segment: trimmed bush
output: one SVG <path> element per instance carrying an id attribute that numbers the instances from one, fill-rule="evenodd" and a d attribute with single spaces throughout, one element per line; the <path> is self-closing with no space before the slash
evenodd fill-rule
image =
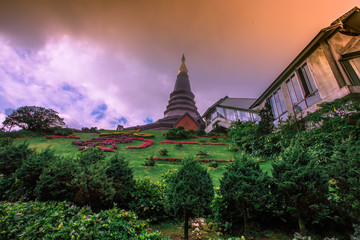
<path id="1" fill-rule="evenodd" d="M 132 199 L 131 193 L 135 190 L 135 181 L 133 175 L 133 169 L 129 168 L 128 163 L 122 155 L 117 154 L 112 156 L 107 163 L 106 175 L 110 178 L 112 178 L 113 186 L 116 192 L 114 196 L 113 201 L 121 208 L 128 209 L 130 203 Z"/>
<path id="2" fill-rule="evenodd" d="M 151 222 L 159 222 L 164 220 L 167 215 L 165 211 L 165 195 L 164 191 L 166 186 L 165 184 L 158 182 L 151 182 L 149 178 L 140 179 L 136 180 L 135 189 L 132 193 L 133 200 L 130 204 L 130 209 L 134 211 L 141 219 L 147 219 Z"/>

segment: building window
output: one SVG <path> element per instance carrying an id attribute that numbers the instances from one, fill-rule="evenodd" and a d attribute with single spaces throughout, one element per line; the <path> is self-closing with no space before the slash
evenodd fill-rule
<path id="1" fill-rule="evenodd" d="M 280 88 L 278 90 L 274 92 L 274 93 L 269 99 L 270 103 L 273 113 L 275 119 L 279 118 L 282 115 L 287 111 L 284 98 Z"/>
<path id="2" fill-rule="evenodd" d="M 243 122 L 249 121 L 251 120 L 250 113 L 248 112 L 243 111 L 239 110 L 237 111 L 238 119 L 239 120 Z"/>
<path id="3" fill-rule="evenodd" d="M 355 85 L 360 86 L 360 57 L 356 58 L 355 58 L 344 60 L 342 62 L 348 75 L 351 80 L 353 85 Z"/>
<path id="4" fill-rule="evenodd" d="M 226 109 L 226 118 L 231 121 L 235 121 L 237 120 L 236 111 L 232 109 Z"/>
<path id="5" fill-rule="evenodd" d="M 297 72 L 299 75 L 302 85 L 305 97 L 305 101 L 307 106 L 308 107 L 319 101 L 321 98 L 316 85 L 314 79 L 308 66 L 305 62 L 298 70 Z"/>
<path id="6" fill-rule="evenodd" d="M 217 113 L 218 117 L 226 118 L 225 117 L 224 109 L 219 107 L 216 107 L 216 110 L 218 114 Z"/>

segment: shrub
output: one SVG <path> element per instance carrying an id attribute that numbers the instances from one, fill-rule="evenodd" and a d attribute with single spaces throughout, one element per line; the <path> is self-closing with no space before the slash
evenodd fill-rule
<path id="1" fill-rule="evenodd" d="M 105 159 L 105 154 L 102 149 L 101 147 L 97 147 L 91 148 L 93 147 L 89 147 L 87 148 L 86 148 L 80 152 L 79 153 L 79 159 L 82 164 L 85 165 L 93 164 L 97 162 L 101 161 Z"/>
<path id="2" fill-rule="evenodd" d="M 164 220 L 167 215 L 165 211 L 165 194 L 164 192 L 166 185 L 162 183 L 158 182 L 152 182 L 147 177 L 143 179 L 136 179 L 135 190 L 132 192 L 133 200 L 130 204 L 130 209 L 134 211 L 141 219 L 147 219 L 151 222 L 159 222 Z"/>
<path id="3" fill-rule="evenodd" d="M 40 176 L 35 189 L 35 193 L 39 200 L 45 201 L 50 200 L 64 201 L 65 200 L 70 201 L 74 201 L 74 190 L 71 184 L 75 176 L 74 172 L 79 166 L 73 158 L 69 157 L 57 157 L 53 162 L 49 162 L 44 170 Z"/>
<path id="4" fill-rule="evenodd" d="M 117 154 L 112 156 L 107 163 L 106 175 L 111 178 L 113 183 L 113 187 L 116 192 L 114 196 L 113 201 L 121 208 L 125 208 L 125 209 L 129 208 L 129 203 L 132 199 L 131 194 L 134 190 L 135 186 L 135 181 L 133 175 L 133 169 L 129 168 L 128 163 L 122 155 Z"/>
<path id="5" fill-rule="evenodd" d="M 168 154 L 168 150 L 164 148 L 162 150 L 161 148 L 158 152 L 158 155 L 161 156 L 167 156 Z"/>
<path id="6" fill-rule="evenodd" d="M 184 233 L 185 239 L 188 239 L 188 224 L 190 219 L 194 217 L 203 215 L 210 211 L 210 205 L 214 195 L 213 188 L 213 184 L 210 176 L 205 168 L 197 162 L 193 160 L 185 160 L 181 168 L 171 176 L 171 177 L 167 182 L 168 186 L 166 189 L 168 211 L 174 214 L 178 217 L 184 217 Z"/>
<path id="7" fill-rule="evenodd" d="M 186 131 L 183 127 L 179 126 L 181 127 L 169 129 L 165 135 L 166 139 L 172 140 L 181 139 L 185 139 L 189 138 L 189 137 L 192 133 L 192 131 Z"/>
<path id="8" fill-rule="evenodd" d="M 69 128 L 63 128 L 59 126 L 51 128 L 48 132 L 54 135 L 61 136 L 68 136 L 72 134 L 73 132 L 73 130 Z"/>
<path id="9" fill-rule="evenodd" d="M 209 167 L 216 168 L 218 167 L 219 163 L 216 161 L 212 161 L 209 163 Z"/>
<path id="10" fill-rule="evenodd" d="M 75 176 L 71 183 L 73 185 L 75 193 L 74 200 L 78 205 L 83 206 L 90 206 L 92 210 L 97 211 L 108 208 L 112 206 L 114 196 L 116 192 L 114 188 L 112 179 L 106 175 L 106 165 L 102 162 L 98 162 L 93 164 L 88 165 L 84 165 L 77 171 L 74 172 Z"/>
<path id="11" fill-rule="evenodd" d="M 24 239 L 142 239 L 157 240 L 164 239 L 160 232 L 147 233 L 147 224 L 143 221 L 138 220 L 137 216 L 133 213 L 114 208 L 94 214 L 90 209 L 86 207 L 80 208 L 67 202 L 30 202 L 26 203 L 20 202 L 14 203 L 0 202 L 0 230 L 1 228 L 0 239 L 18 239 L 20 235 Z"/>
<path id="12" fill-rule="evenodd" d="M 260 169 L 260 167 L 258 163 L 242 155 L 240 158 L 236 158 L 234 162 L 226 166 L 226 169 L 220 181 L 220 189 L 218 193 L 219 197 L 215 198 L 212 206 L 215 212 L 215 217 L 225 231 L 229 230 L 233 230 L 236 225 L 240 223 L 243 224 L 245 232 L 248 233 L 248 223 L 250 218 L 254 218 L 261 215 L 261 210 L 269 201 L 269 193 L 270 179 L 268 175 Z"/>
<path id="13" fill-rule="evenodd" d="M 177 143 L 176 145 L 175 143 L 175 148 L 180 149 L 184 146 L 183 145 L 182 143 Z"/>
<path id="14" fill-rule="evenodd" d="M 216 137 L 212 137 L 210 140 L 210 142 L 218 142 L 218 138 Z"/>
<path id="15" fill-rule="evenodd" d="M 57 157 L 55 156 L 54 151 L 48 148 L 39 153 L 32 153 L 28 158 L 24 159 L 20 167 L 16 171 L 13 175 L 13 177 L 15 180 L 8 191 L 8 196 L 10 200 L 18 200 L 22 198 L 29 200 L 34 200 L 36 197 L 35 191 L 34 191 L 40 176 L 45 168 L 49 162 L 55 161 Z"/>
<path id="16" fill-rule="evenodd" d="M 318 210 L 317 205 L 324 203 L 327 201 L 329 190 L 328 184 L 329 178 L 322 167 L 318 162 L 314 161 L 300 143 L 296 141 L 282 153 L 282 160 L 273 165 L 273 179 L 272 194 L 280 207 L 285 208 L 298 218 L 300 233 L 302 236 L 306 236 L 306 222 L 310 222 Z"/>
<path id="17" fill-rule="evenodd" d="M 195 135 L 199 136 L 206 135 L 206 134 L 205 130 L 201 129 L 199 129 L 195 131 Z"/>
<path id="18" fill-rule="evenodd" d="M 336 200 L 337 207 L 341 209 L 352 222 L 358 224 L 360 221 L 360 155 L 360 141 L 354 136 L 352 136 L 340 144 L 336 145 L 335 148 L 334 153 L 331 157 L 331 163 L 329 167 L 330 172 L 332 179 L 332 186 L 334 190 L 334 197 Z"/>
<path id="19" fill-rule="evenodd" d="M 34 152 L 33 150 L 29 148 L 29 144 L 28 143 L 24 143 L 17 145 L 15 145 L 12 139 L 8 138 L 0 138 L 0 164 L 1 174 L 8 176 L 15 172 L 22 164 L 22 162 L 26 159 Z"/>
<path id="20" fill-rule="evenodd" d="M 148 166 L 155 166 L 156 162 L 157 161 L 155 161 L 153 156 L 150 157 L 145 159 L 145 164 L 143 165 Z"/>

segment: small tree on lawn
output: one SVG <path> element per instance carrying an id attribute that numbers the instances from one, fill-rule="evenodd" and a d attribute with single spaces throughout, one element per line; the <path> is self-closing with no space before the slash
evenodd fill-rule
<path id="1" fill-rule="evenodd" d="M 44 131 L 48 130 L 53 127 L 60 126 L 64 126 L 65 124 L 63 118 L 59 117 L 57 112 L 51 109 L 47 109 L 42 107 L 32 106 L 23 106 L 14 111 L 12 114 L 8 115 L 3 123 L 4 127 L 8 127 L 10 131 L 13 126 L 17 126 L 23 129 L 34 131 Z"/>
<path id="2" fill-rule="evenodd" d="M 257 131 L 256 129 L 256 134 L 259 136 L 263 136 L 271 133 L 274 129 L 274 119 L 270 104 L 267 100 L 264 107 L 259 112 L 259 116 L 261 119 L 258 124 Z"/>
<path id="3" fill-rule="evenodd" d="M 222 197 L 219 204 L 213 204 L 217 206 L 215 210 L 219 221 L 226 225 L 226 222 L 232 224 L 240 223 L 242 221 L 246 234 L 248 230 L 247 227 L 249 218 L 255 217 L 257 213 L 261 211 L 261 207 L 265 206 L 269 198 L 270 188 L 270 179 L 267 173 L 263 172 L 260 168 L 259 164 L 243 155 L 239 158 L 235 159 L 235 161 L 227 166 L 223 176 L 220 181 L 220 188 L 219 192 Z"/>
<path id="4" fill-rule="evenodd" d="M 117 154 L 110 158 L 107 164 L 108 166 L 106 170 L 106 175 L 113 180 L 113 186 L 116 192 L 113 200 L 117 203 L 119 208 L 129 208 L 129 204 L 131 201 L 131 194 L 135 188 L 135 181 L 133 177 L 133 169 L 129 168 L 128 163 L 122 155 Z"/>
<path id="5" fill-rule="evenodd" d="M 272 193 L 276 202 L 286 208 L 293 214 L 297 216 L 301 235 L 306 237 L 306 221 L 310 220 L 312 215 L 313 217 L 318 205 L 327 201 L 328 191 L 328 183 L 329 179 L 322 166 L 313 160 L 306 151 L 303 146 L 296 141 L 296 142 L 287 148 L 282 155 L 282 159 L 273 165 L 273 180 Z"/>
<path id="6" fill-rule="evenodd" d="M 185 239 L 188 239 L 188 225 L 191 218 L 203 215 L 210 210 L 210 205 L 214 195 L 213 188 L 213 184 L 210 176 L 205 168 L 197 162 L 193 160 L 185 160 L 181 168 L 175 173 L 171 177 L 167 182 L 168 186 L 166 192 L 168 208 L 169 212 L 184 218 L 184 235 Z"/>

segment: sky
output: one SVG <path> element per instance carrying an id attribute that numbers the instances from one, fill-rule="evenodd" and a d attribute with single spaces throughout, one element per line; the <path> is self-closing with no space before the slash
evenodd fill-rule
<path id="1" fill-rule="evenodd" d="M 198 110 L 200 114 L 222 97 L 257 98 L 315 36 L 322 29 L 358 4 L 357 0 L 224 0 L 33 0 L 0 0 L 0 122 L 4 120 L 6 115 L 21 106 L 40 106 L 56 110 L 70 128 L 92 127 L 114 129 L 119 124 L 126 126 L 140 125 L 153 122 L 162 117 L 173 89 L 183 53 L 185 54 L 189 77 Z"/>

